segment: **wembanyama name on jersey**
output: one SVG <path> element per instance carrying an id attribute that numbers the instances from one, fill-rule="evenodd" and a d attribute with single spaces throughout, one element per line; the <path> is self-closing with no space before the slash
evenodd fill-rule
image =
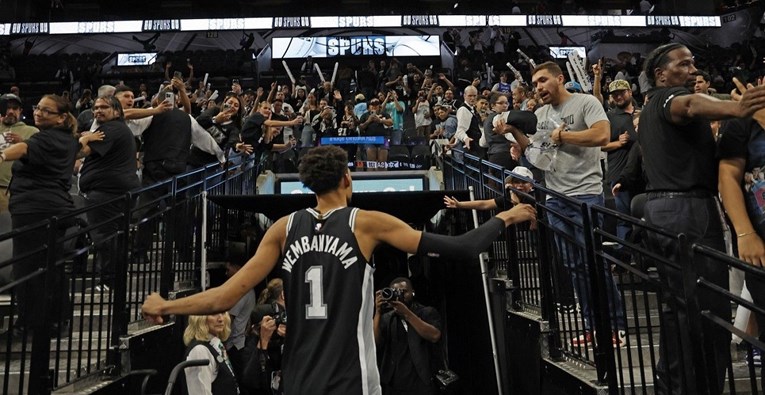
<path id="1" fill-rule="evenodd" d="M 357 262 L 358 258 L 355 253 L 353 255 L 354 250 L 347 242 L 343 242 L 340 246 L 340 239 L 334 236 L 322 234 L 316 234 L 312 236 L 304 236 L 296 240 L 285 249 L 285 255 L 282 267 L 286 272 L 291 272 L 293 266 L 302 254 L 312 251 L 315 252 L 324 252 L 334 255 L 338 258 L 345 269 L 347 269 L 352 265 Z"/>

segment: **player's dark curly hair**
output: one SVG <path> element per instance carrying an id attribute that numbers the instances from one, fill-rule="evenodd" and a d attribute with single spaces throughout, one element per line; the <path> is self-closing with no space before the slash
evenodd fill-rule
<path id="1" fill-rule="evenodd" d="M 301 159 L 299 167 L 299 172 L 300 180 L 304 185 L 318 195 L 334 190 L 338 185 L 347 170 L 348 162 L 348 157 L 346 151 L 336 146 L 321 146 L 309 150 Z"/>
<path id="2" fill-rule="evenodd" d="M 670 60 L 667 55 L 674 50 L 685 47 L 684 45 L 676 43 L 670 43 L 658 47 L 648 54 L 644 63 L 644 70 L 647 78 L 652 86 L 656 86 L 654 70 L 657 68 L 663 68 Z"/>

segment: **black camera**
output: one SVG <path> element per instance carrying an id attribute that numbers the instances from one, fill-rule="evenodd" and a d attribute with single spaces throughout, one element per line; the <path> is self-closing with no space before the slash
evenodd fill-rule
<path id="1" fill-rule="evenodd" d="M 5 116 L 7 112 L 8 108 L 8 100 L 4 98 L 0 98 L 0 116 Z"/>
<path id="2" fill-rule="evenodd" d="M 287 316 L 286 311 L 277 311 L 273 316 L 274 321 L 275 319 L 275 324 L 277 327 L 282 324 L 287 324 Z"/>
<path id="3" fill-rule="evenodd" d="M 400 289 L 392 288 L 382 288 L 381 294 L 382 300 L 387 301 L 393 301 L 404 302 L 404 291 Z"/>

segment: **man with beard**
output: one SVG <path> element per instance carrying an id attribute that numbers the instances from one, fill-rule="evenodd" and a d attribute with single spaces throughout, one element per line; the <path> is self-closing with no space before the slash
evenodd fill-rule
<path id="1" fill-rule="evenodd" d="M 638 138 L 642 149 L 645 172 L 648 183 L 644 218 L 650 225 L 661 227 L 675 234 L 686 234 L 688 245 L 698 243 L 725 252 L 723 230 L 716 198 L 718 191 L 718 166 L 716 158 L 716 143 L 711 132 L 709 119 L 723 119 L 748 116 L 765 107 L 765 86 L 752 87 L 746 91 L 738 102 L 719 100 L 707 94 L 690 92 L 696 79 L 693 53 L 684 45 L 673 43 L 660 46 L 650 53 L 645 61 L 644 70 L 650 82 L 655 88 L 647 92 L 649 99 L 641 114 Z M 682 336 L 678 324 L 687 322 L 687 312 L 669 292 L 663 292 L 661 336 L 656 386 L 657 394 L 679 394 L 698 393 L 693 387 L 696 378 L 685 376 L 693 363 L 687 336 Z M 707 328 L 705 338 L 711 343 L 704 346 L 709 366 L 716 366 L 716 377 L 708 377 L 709 393 L 719 393 L 723 390 L 726 368 L 730 362 L 730 333 L 722 328 Z M 696 256 L 692 262 L 698 275 L 724 289 L 728 289 L 728 267 L 703 256 Z M 730 320 L 731 310 L 729 301 L 702 289 L 698 296 L 699 307 L 726 321 Z M 655 253 L 674 262 L 680 262 L 682 253 L 671 240 L 656 234 L 649 234 L 648 243 Z M 663 265 L 658 266 L 663 288 L 679 290 L 683 287 L 682 274 Z"/>
<path id="2" fill-rule="evenodd" d="M 607 166 L 606 179 L 611 189 L 616 184 L 626 164 L 629 151 L 637 137 L 633 124 L 633 114 L 635 110 L 633 103 L 631 85 L 625 80 L 613 80 L 609 86 L 609 92 L 615 107 L 608 112 L 607 116 L 610 123 L 611 134 L 610 142 L 600 150 L 607 152 Z M 631 195 L 629 191 L 625 190 L 614 196 L 617 211 L 628 215 L 631 213 L 630 209 Z M 631 227 L 629 223 L 619 220 L 617 224 L 617 237 L 625 239 Z"/>
<path id="3" fill-rule="evenodd" d="M 140 186 L 140 182 L 136 173 L 136 145 L 131 131 L 125 123 L 122 107 L 119 100 L 113 96 L 104 96 L 97 98 L 92 108 L 95 123 L 99 125 L 97 131 L 103 133 L 103 140 L 93 141 L 83 148 L 82 153 L 87 157 L 80 170 L 79 188 L 81 194 L 89 206 L 96 206 L 87 211 L 88 222 L 92 225 L 102 224 L 91 231 L 96 250 L 96 263 L 100 276 L 96 291 L 106 291 L 112 282 L 114 274 L 114 266 L 112 258 L 115 254 L 113 243 L 105 240 L 120 229 L 121 222 L 115 220 L 125 209 L 123 200 L 113 200 L 120 196 L 124 196 L 127 192 Z"/>
<path id="4" fill-rule="evenodd" d="M 507 225 L 535 219 L 534 209 L 530 205 L 521 204 L 502 212 L 479 227 L 460 236 L 447 236 L 418 231 L 389 214 L 350 207 L 352 194 L 352 179 L 345 150 L 335 146 L 321 146 L 310 150 L 301 160 L 299 172 L 301 182 L 316 194 L 316 206 L 297 211 L 278 220 L 266 232 L 253 257 L 223 285 L 191 296 L 167 301 L 155 293 L 147 297 L 142 309 L 145 318 L 157 323 L 163 323 L 163 316 L 171 314 L 203 314 L 227 310 L 277 267 L 277 277 L 283 278 L 289 329 L 284 350 L 283 375 L 284 392 L 291 395 L 312 394 L 381 394 L 373 327 L 373 252 L 378 245 L 386 243 L 405 252 L 434 256 L 444 255 L 454 259 L 472 259 L 491 244 Z"/>
<path id="5" fill-rule="evenodd" d="M 723 94 L 714 92 L 711 86 L 712 82 L 712 79 L 709 73 L 698 69 L 695 73 L 695 78 L 693 88 L 694 93 L 698 93 L 707 94 L 721 100 L 731 100 L 730 94 Z"/>
<path id="6" fill-rule="evenodd" d="M 546 62 L 537 66 L 532 72 L 532 85 L 544 104 L 534 112 L 538 119 L 537 133 L 550 133 L 550 141 L 557 145 L 557 153 L 549 169 L 545 171 L 545 181 L 548 187 L 559 194 L 577 199 L 589 206 L 604 206 L 602 171 L 600 163 L 601 147 L 609 142 L 609 122 L 601 103 L 591 95 L 569 92 L 564 84 L 565 78 L 560 67 L 552 62 Z M 592 326 L 594 315 L 591 304 L 591 284 L 584 252 L 578 248 L 571 248 L 569 238 L 573 238 L 580 245 L 585 245 L 582 211 L 579 205 L 561 197 L 553 196 L 548 199 L 546 204 L 551 214 L 549 218 L 550 226 L 556 230 L 555 242 L 561 255 L 561 261 L 569 271 L 582 311 L 585 333 L 571 341 L 573 346 L 582 347 L 594 342 Z M 614 327 L 611 340 L 616 348 L 626 345 L 626 324 L 620 295 L 614 278 L 609 271 L 605 276 L 608 298 L 609 312 L 613 312 Z M 522 135 L 513 133 L 523 148 L 528 143 Z"/>
<path id="7" fill-rule="evenodd" d="M 22 100 L 17 96 L 13 94 L 0 95 L 0 117 L 2 120 L 0 126 L 0 153 L 13 144 L 19 143 L 28 139 L 39 130 L 35 127 L 26 125 L 21 119 L 23 104 Z M 13 161 L 9 161 L 0 162 L 0 213 L 8 211 L 9 198 L 7 191 L 11 178 Z"/>

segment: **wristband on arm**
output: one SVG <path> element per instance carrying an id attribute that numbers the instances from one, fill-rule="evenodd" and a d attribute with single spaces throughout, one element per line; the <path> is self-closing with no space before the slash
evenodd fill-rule
<path id="1" fill-rule="evenodd" d="M 487 249 L 490 245 L 501 233 L 505 228 L 504 221 L 496 217 L 494 217 L 479 227 L 461 235 L 455 236 L 448 236 L 431 233 L 422 233 L 420 242 L 418 248 L 418 254 L 436 257 L 443 255 L 449 258 L 467 259 L 471 259 Z"/>

